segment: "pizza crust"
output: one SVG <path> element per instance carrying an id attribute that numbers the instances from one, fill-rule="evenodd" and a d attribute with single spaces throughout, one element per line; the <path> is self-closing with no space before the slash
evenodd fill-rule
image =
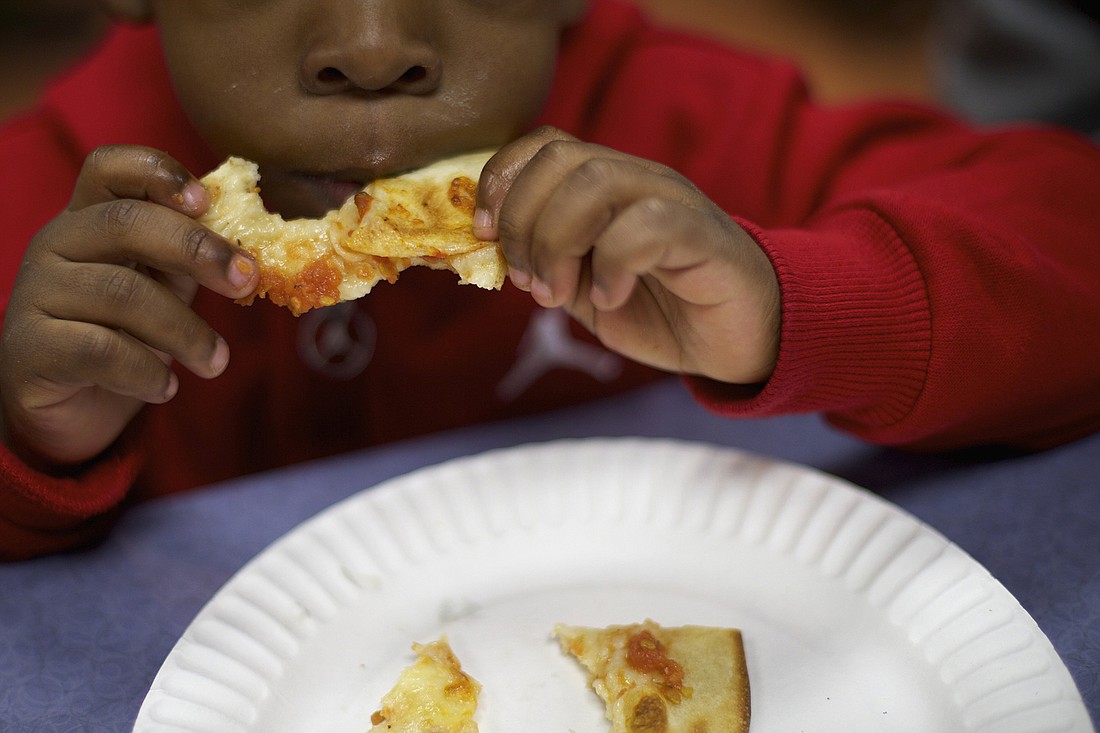
<path id="1" fill-rule="evenodd" d="M 455 272 L 461 284 L 472 284 L 487 289 L 500 289 L 508 269 L 498 243 L 476 239 L 472 226 L 478 176 L 492 152 L 484 151 L 448 159 L 403 175 L 374 181 L 340 207 L 317 219 L 286 219 L 265 209 L 260 193 L 258 165 L 242 158 L 232 156 L 200 180 L 210 195 L 211 205 L 199 221 L 224 237 L 237 242 L 257 260 L 261 279 L 254 293 L 238 302 L 249 304 L 258 296 L 290 309 L 296 316 L 315 308 L 363 297 L 380 281 L 396 282 L 401 271 L 415 265 Z"/>
<path id="2" fill-rule="evenodd" d="M 559 625 L 553 630 L 563 652 L 576 658 L 588 672 L 590 686 L 604 702 L 612 733 L 747 733 L 750 716 L 749 684 L 741 635 L 737 629 L 697 626 L 663 627 L 647 619 L 644 623 L 600 628 Z"/>

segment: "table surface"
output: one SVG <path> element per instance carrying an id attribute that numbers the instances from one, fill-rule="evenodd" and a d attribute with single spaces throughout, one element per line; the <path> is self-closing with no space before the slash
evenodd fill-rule
<path id="1" fill-rule="evenodd" d="M 938 530 L 987 568 L 1020 602 L 1046 634 L 1072 674 L 1094 722 L 1100 715 L 1100 434 L 1040 454 L 1008 454 L 983 451 L 944 455 L 917 455 L 868 445 L 831 429 L 816 416 L 795 416 L 753 421 L 731 421 L 711 415 L 695 404 L 675 379 L 596 403 L 502 423 L 488 424 L 376 448 L 211 486 L 180 496 L 145 503 L 130 510 L 104 544 L 86 551 L 0 567 L 0 731 L 129 731 L 157 671 L 191 620 L 232 574 L 279 537 L 328 506 L 377 483 L 421 467 L 495 448 L 569 437 L 610 436 L 666 437 L 703 441 L 814 467 L 872 490 Z"/>

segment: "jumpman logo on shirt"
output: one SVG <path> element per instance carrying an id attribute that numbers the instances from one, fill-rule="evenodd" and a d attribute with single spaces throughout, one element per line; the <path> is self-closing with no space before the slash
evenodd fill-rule
<path id="1" fill-rule="evenodd" d="M 601 382 L 609 382 L 618 377 L 624 366 L 620 357 L 593 344 L 574 338 L 569 328 L 569 316 L 561 308 L 535 311 L 519 344 L 517 359 L 512 367 L 497 386 L 497 395 L 504 401 L 511 401 L 517 398 L 541 377 L 553 369 L 570 369 L 584 372 Z"/>

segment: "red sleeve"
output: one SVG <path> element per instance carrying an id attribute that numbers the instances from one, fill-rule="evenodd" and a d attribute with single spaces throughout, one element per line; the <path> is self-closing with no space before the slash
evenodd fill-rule
<path id="1" fill-rule="evenodd" d="M 68 204 L 82 159 L 69 150 L 65 137 L 47 111 L 24 115 L 8 122 L 0 128 L 0 201 L 0 219 L 3 223 L 0 238 L 0 308 L 5 308 L 26 247 L 35 234 Z"/>
<path id="2" fill-rule="evenodd" d="M 140 467 L 140 452 L 125 443 L 103 455 L 70 476 L 54 477 L 32 470 L 0 443 L 0 561 L 19 560 L 86 545 L 102 538 L 107 532 Z"/>
<path id="3" fill-rule="evenodd" d="M 889 176 L 889 147 L 908 144 L 919 161 L 923 144 L 929 146 L 925 159 L 969 141 L 954 162 L 895 184 L 877 182 L 838 189 L 802 226 L 754 231 L 776 267 L 784 296 L 780 359 L 771 381 L 754 396 L 733 395 L 719 385 L 695 382 L 696 394 L 710 407 L 731 416 L 822 410 L 833 424 L 873 442 L 925 449 L 946 449 L 978 444 L 1003 444 L 1038 450 L 1100 429 L 1100 221 L 1100 151 L 1072 136 L 1036 130 L 977 135 L 949 125 L 933 124 L 908 141 L 892 141 L 865 156 L 883 155 L 884 177 Z"/>
<path id="4" fill-rule="evenodd" d="M 681 36 L 653 31 L 640 34 L 588 114 L 587 137 L 676 167 L 745 225 L 773 260 L 782 291 L 781 349 L 775 374 L 765 386 L 753 390 L 689 379 L 696 396 L 709 408 L 736 418 L 818 410 L 836 425 L 869 441 L 930 450 L 996 443 L 1037 449 L 1100 429 L 1100 150 L 1085 139 L 1066 132 L 1036 128 L 979 132 L 934 111 L 897 103 L 835 109 L 816 106 L 808 97 L 798 74 L 786 65 Z"/>
<path id="5" fill-rule="evenodd" d="M 142 456 L 135 447 L 124 443 L 67 477 L 59 478 L 36 472 L 0 444 L 0 560 L 20 559 L 86 544 L 102 536 L 134 480 Z M 4 229 L 0 239 L 0 311 L 4 310 L 24 252 L 31 238 L 67 204 L 82 159 L 68 149 L 67 139 L 46 111 L 22 117 L 0 128 L 0 214 Z"/>

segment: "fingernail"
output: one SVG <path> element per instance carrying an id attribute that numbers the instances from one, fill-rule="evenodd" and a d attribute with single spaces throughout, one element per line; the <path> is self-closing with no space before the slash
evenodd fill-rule
<path id="1" fill-rule="evenodd" d="M 228 278 L 232 285 L 239 289 L 248 285 L 252 278 L 255 269 L 255 265 L 254 261 L 243 255 L 238 254 L 233 256 L 230 263 L 228 273 Z"/>
<path id="2" fill-rule="evenodd" d="M 221 374 L 227 366 L 229 361 L 229 348 L 227 343 L 220 336 L 216 342 L 215 349 L 209 363 L 211 372 L 216 376 Z"/>
<path id="3" fill-rule="evenodd" d="M 483 208 L 477 208 L 474 213 L 473 220 L 473 227 L 476 237 L 487 239 L 496 239 L 496 232 L 493 223 L 492 217 L 489 211 Z"/>
<path id="4" fill-rule="evenodd" d="M 169 373 L 169 381 L 163 393 L 163 402 L 167 402 L 174 398 L 178 391 L 179 385 L 178 376 L 174 373 Z"/>
<path id="5" fill-rule="evenodd" d="M 610 299 L 608 293 L 601 287 L 594 283 L 590 289 L 589 298 L 593 306 L 598 310 L 610 310 Z"/>
<path id="6" fill-rule="evenodd" d="M 552 291 L 549 285 L 535 277 L 530 284 L 530 292 L 533 298 L 541 305 L 545 307 L 552 307 L 554 304 Z"/>
<path id="7" fill-rule="evenodd" d="M 530 291 L 532 278 L 530 274 L 524 271 L 515 268 L 509 267 L 508 272 L 509 278 L 518 289 L 525 291 Z"/>
<path id="8" fill-rule="evenodd" d="M 197 181 L 192 180 L 185 184 L 180 195 L 180 202 L 186 211 L 190 211 L 197 212 L 204 206 L 206 197 L 206 192 L 202 185 Z"/>

